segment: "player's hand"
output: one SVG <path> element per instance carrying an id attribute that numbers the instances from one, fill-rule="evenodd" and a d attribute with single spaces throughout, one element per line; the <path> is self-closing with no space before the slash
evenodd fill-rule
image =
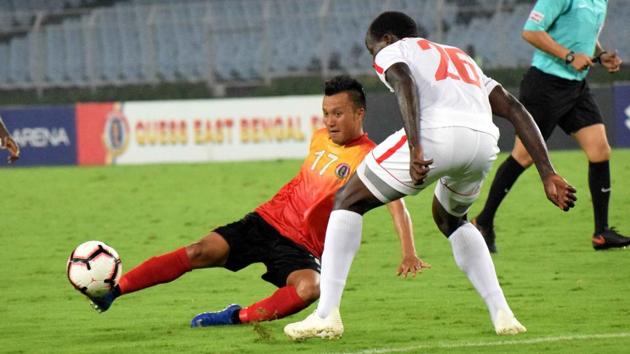
<path id="1" fill-rule="evenodd" d="M 576 189 L 570 185 L 568 183 L 564 178 L 556 174 L 551 174 L 544 178 L 543 182 L 547 198 L 554 204 L 564 211 L 567 211 L 574 206 L 577 199 L 576 194 Z"/>
<path id="2" fill-rule="evenodd" d="M 410 168 L 410 175 L 414 184 L 417 185 L 423 184 L 427 176 L 430 171 L 430 166 L 433 162 L 433 159 L 427 160 L 424 159 L 423 151 L 421 147 L 412 147 L 411 151 Z"/>
<path id="3" fill-rule="evenodd" d="M 0 148 L 3 149 L 8 149 L 9 153 L 8 162 L 12 163 L 19 159 L 20 153 L 20 149 L 18 144 L 9 136 L 4 136 L 6 137 L 0 138 Z"/>
<path id="4" fill-rule="evenodd" d="M 604 68 L 606 68 L 609 73 L 611 73 L 619 71 L 623 62 L 616 51 L 612 53 L 605 52 L 607 53 L 604 53 L 600 56 L 601 64 Z"/>
<path id="5" fill-rule="evenodd" d="M 575 53 L 573 62 L 571 64 L 575 70 L 580 71 L 582 71 L 594 65 L 593 64 L 591 57 L 585 54 L 581 53 Z"/>
<path id="6" fill-rule="evenodd" d="M 409 275 L 411 275 L 415 278 L 417 273 L 421 273 L 423 269 L 427 269 L 431 268 L 431 265 L 425 262 L 414 254 L 415 255 L 405 256 L 398 267 L 396 275 L 405 278 Z"/>

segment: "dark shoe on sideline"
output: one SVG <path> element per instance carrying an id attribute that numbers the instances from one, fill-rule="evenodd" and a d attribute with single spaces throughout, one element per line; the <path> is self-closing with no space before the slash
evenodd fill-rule
<path id="1" fill-rule="evenodd" d="M 596 250 L 604 250 L 612 248 L 622 248 L 630 245 L 630 237 L 627 237 L 620 234 L 612 227 L 599 234 L 593 236 L 592 241 L 593 248 Z"/>

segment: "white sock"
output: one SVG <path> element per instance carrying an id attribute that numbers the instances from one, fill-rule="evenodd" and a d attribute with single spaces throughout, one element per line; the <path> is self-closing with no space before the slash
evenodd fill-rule
<path id="1" fill-rule="evenodd" d="M 498 281 L 492 259 L 489 252 L 482 235 L 472 224 L 466 223 L 450 235 L 448 239 L 451 244 L 454 258 L 456 263 L 466 274 L 468 278 L 485 302 L 490 314 L 493 324 L 498 310 L 503 310 L 512 315 L 512 312 L 508 305 Z"/>
<path id="2" fill-rule="evenodd" d="M 339 308 L 342 295 L 346 281 L 353 259 L 359 248 L 361 240 L 362 226 L 363 216 L 357 213 L 346 210 L 334 210 L 331 214 L 329 219 L 321 262 L 320 297 L 317 309 L 317 313 L 320 318 L 326 318 L 334 308 Z"/>

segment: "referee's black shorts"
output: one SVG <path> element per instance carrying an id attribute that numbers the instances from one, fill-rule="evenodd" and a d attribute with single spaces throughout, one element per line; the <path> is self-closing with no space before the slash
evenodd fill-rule
<path id="1" fill-rule="evenodd" d="M 545 141 L 550 137 L 556 125 L 562 129 L 568 135 L 576 132 L 582 128 L 603 122 L 600 111 L 592 96 L 586 80 L 579 81 L 563 79 L 543 72 L 535 67 L 531 67 L 524 76 L 520 86 L 520 100 L 533 117 L 541 132 Z"/>
<path id="2" fill-rule="evenodd" d="M 219 227 L 213 230 L 224 238 L 230 247 L 229 255 L 224 267 L 232 271 L 237 271 L 255 263 L 264 263 L 268 271 L 261 278 L 279 287 L 286 287 L 286 280 L 293 271 L 305 269 L 311 269 L 320 273 L 320 264 L 318 259 L 305 249 L 298 245 L 288 238 L 281 235 L 274 227 L 268 224 L 256 211 L 248 214 L 241 220 Z"/>

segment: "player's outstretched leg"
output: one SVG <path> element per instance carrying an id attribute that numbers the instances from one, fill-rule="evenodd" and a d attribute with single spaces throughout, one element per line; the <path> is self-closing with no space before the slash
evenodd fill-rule
<path id="1" fill-rule="evenodd" d="M 191 322 L 191 327 L 205 327 L 219 325 L 226 325 L 239 324 L 240 322 L 238 314 L 241 308 L 242 307 L 236 304 L 231 304 L 221 311 L 200 313 L 193 318 Z"/>
<path id="2" fill-rule="evenodd" d="M 118 284 L 111 292 L 99 297 L 89 297 L 93 308 L 100 313 L 107 311 L 111 306 L 114 300 L 119 296 L 144 289 L 155 285 L 169 282 L 179 277 L 192 269 L 190 261 L 187 255 L 186 248 L 182 247 L 174 251 L 156 257 L 152 257 L 123 275 Z"/>
<path id="3" fill-rule="evenodd" d="M 289 324 L 284 328 L 284 333 L 292 339 L 295 340 L 304 340 L 316 337 L 326 339 L 339 339 L 343 335 L 344 329 L 338 308 L 334 308 L 326 318 L 322 318 L 318 316 L 317 311 L 314 312 L 302 321 Z"/>

